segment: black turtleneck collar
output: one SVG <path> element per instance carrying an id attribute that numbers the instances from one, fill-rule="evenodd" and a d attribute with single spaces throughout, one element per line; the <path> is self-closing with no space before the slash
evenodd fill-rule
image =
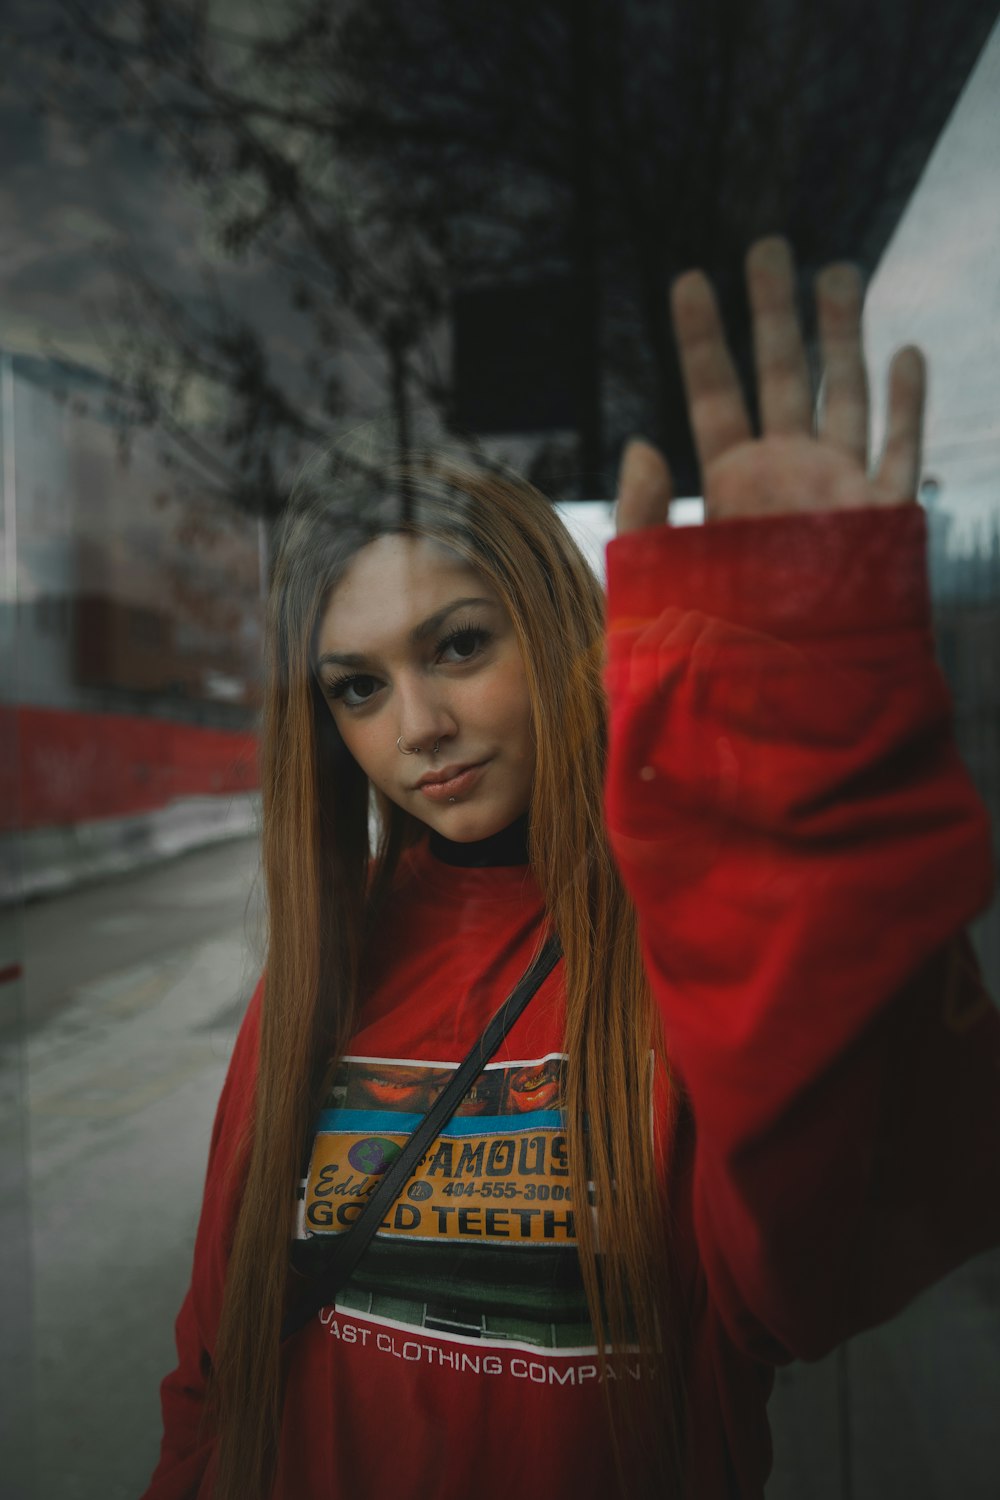
<path id="1" fill-rule="evenodd" d="M 505 828 L 482 840 L 464 843 L 448 840 L 432 829 L 429 836 L 429 849 L 435 858 L 449 865 L 471 868 L 526 865 L 528 861 L 528 814 L 526 813 Z"/>

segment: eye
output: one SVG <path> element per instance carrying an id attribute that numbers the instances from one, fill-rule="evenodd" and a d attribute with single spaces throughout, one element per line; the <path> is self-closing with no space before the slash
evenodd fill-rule
<path id="1" fill-rule="evenodd" d="M 491 638 L 492 632 L 484 627 L 468 624 L 464 624 L 451 632 L 438 644 L 437 652 L 440 657 L 449 654 L 452 662 L 472 660 Z"/>
<path id="2" fill-rule="evenodd" d="M 379 684 L 378 679 L 368 674 L 348 674 L 322 683 L 324 694 L 331 700 L 341 702 L 351 709 L 361 707 L 372 699 L 377 691 Z"/>

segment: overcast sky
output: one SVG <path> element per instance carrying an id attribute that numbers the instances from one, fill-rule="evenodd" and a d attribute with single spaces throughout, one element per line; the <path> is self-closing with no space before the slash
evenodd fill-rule
<path id="1" fill-rule="evenodd" d="M 865 328 L 874 383 L 882 396 L 881 376 L 894 349 L 912 341 L 922 346 L 931 364 L 925 471 L 942 481 L 941 501 L 953 510 L 963 531 L 973 522 L 988 523 L 1000 508 L 1000 27 L 998 23 L 939 141 L 871 284 Z"/>

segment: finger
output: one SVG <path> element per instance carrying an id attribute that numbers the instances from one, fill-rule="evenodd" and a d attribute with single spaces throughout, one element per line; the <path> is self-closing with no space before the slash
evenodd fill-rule
<path id="1" fill-rule="evenodd" d="M 793 261 L 788 243 L 780 237 L 770 237 L 754 243 L 747 255 L 746 272 L 753 327 L 753 334 L 762 430 L 768 434 L 808 434 L 812 432 L 813 402 L 811 383 L 795 301 Z"/>
<path id="2" fill-rule="evenodd" d="M 673 491 L 671 476 L 666 460 L 659 450 L 642 438 L 632 437 L 626 445 L 620 463 L 615 514 L 616 533 L 620 535 L 666 522 Z"/>
<path id="3" fill-rule="evenodd" d="M 691 271 L 678 278 L 671 291 L 672 314 L 692 431 L 703 476 L 714 459 L 730 448 L 751 438 L 752 432 L 739 379 L 728 349 L 714 293 L 707 279 L 701 272 Z"/>
<path id="4" fill-rule="evenodd" d="M 915 498 L 920 471 L 926 379 L 925 361 L 920 349 L 909 345 L 895 355 L 889 371 L 886 440 L 876 477 L 877 488 L 885 493 L 888 500 L 904 500 Z"/>
<path id="5" fill-rule="evenodd" d="M 867 472 L 869 409 L 867 376 L 862 347 L 861 318 L 863 301 L 862 278 L 857 268 L 849 263 L 827 266 L 819 275 L 816 282 L 817 316 L 823 364 L 823 400 L 819 434 L 825 442 L 846 453 Z"/>

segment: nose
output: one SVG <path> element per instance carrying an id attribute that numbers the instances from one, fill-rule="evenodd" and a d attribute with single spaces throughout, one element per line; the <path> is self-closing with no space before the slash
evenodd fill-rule
<path id="1" fill-rule="evenodd" d="M 423 678 L 416 681 L 398 681 L 396 688 L 398 710 L 397 731 L 401 744 L 411 750 L 419 750 L 426 755 L 432 754 L 434 746 L 454 738 L 458 730 L 457 721 L 448 704 L 446 695 L 435 685 Z"/>

